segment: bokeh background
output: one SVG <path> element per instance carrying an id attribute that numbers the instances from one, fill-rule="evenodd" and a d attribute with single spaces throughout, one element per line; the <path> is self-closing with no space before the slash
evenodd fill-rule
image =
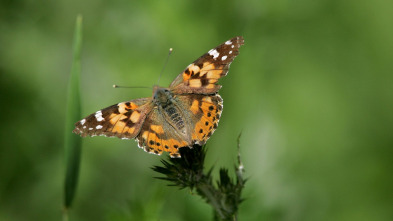
<path id="1" fill-rule="evenodd" d="M 54 1 L 6 0 L 0 2 L 0 96 L 1 100 L 0 159 L 0 220 L 60 220 L 62 216 L 62 202 L 64 171 L 64 153 L 63 148 L 66 94 L 72 55 L 72 41 L 76 16 L 80 13 L 83 17 L 83 44 L 81 85 L 83 116 L 121 101 L 150 96 L 150 89 L 113 89 L 112 84 L 131 86 L 150 86 L 156 83 L 169 47 L 175 48 L 160 84 L 165 87 L 190 63 L 213 47 L 237 35 L 244 36 L 245 42 L 228 75 L 220 81 L 223 86 L 220 93 L 224 99 L 224 111 L 218 128 L 208 143 L 207 168 L 215 166 L 214 177 L 218 176 L 218 167 L 228 167 L 232 173 L 236 158 L 236 138 L 242 130 L 241 153 L 249 180 L 244 191 L 245 200 L 239 210 L 239 220 L 393 220 L 393 193 L 392 189 L 393 73 L 393 5 L 392 1 L 340 0 L 310 0 L 290 1 L 286 0 L 156 1 L 74 1 L 64 0 Z M 166 186 L 166 182 L 152 178 L 157 175 L 149 168 L 160 164 L 161 157 L 148 154 L 137 148 L 136 142 L 102 137 L 84 138 L 80 180 L 76 198 L 70 214 L 70 220 L 212 220 L 212 210 L 200 198 L 188 191 Z"/>

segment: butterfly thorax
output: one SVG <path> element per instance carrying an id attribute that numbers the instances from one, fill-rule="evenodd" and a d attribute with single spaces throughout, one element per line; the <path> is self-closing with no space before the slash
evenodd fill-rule
<path id="1" fill-rule="evenodd" d="M 181 111 L 177 105 L 176 106 L 176 102 L 172 93 L 169 89 L 156 86 L 155 85 L 153 92 L 153 98 L 155 105 L 158 109 L 164 113 L 168 122 L 181 133 L 186 133 L 185 129 L 185 125 L 183 119 Z"/>

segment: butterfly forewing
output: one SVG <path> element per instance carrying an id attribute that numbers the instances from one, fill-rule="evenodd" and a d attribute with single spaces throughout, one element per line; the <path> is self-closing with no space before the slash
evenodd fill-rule
<path id="1" fill-rule="evenodd" d="M 240 46 L 244 44 L 243 37 L 235 37 L 225 42 L 213 49 L 203 55 L 191 64 L 171 83 L 170 88 L 174 93 L 189 93 L 208 94 L 215 93 L 222 87 L 217 84 L 218 79 L 226 75 L 230 65 L 234 59 L 239 53 Z"/>
<path id="2" fill-rule="evenodd" d="M 138 99 L 113 105 L 106 108 L 98 111 L 77 122 L 75 125 L 74 133 L 79 134 L 84 137 L 85 136 L 97 136 L 101 135 L 111 137 L 116 136 L 120 138 L 128 139 L 135 138 L 138 134 L 145 118 L 146 114 L 150 111 L 152 107 L 151 98 L 142 98 Z"/>

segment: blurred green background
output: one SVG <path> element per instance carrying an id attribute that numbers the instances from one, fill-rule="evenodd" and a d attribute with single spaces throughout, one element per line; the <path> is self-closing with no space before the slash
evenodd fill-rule
<path id="1" fill-rule="evenodd" d="M 380 0 L 372 1 L 360 0 L 310 0 L 290 1 L 284 0 L 170 1 L 65 1 L 4 0 L 0 2 L 0 88 L 2 125 L 0 139 L 0 220 L 61 220 L 64 171 L 63 147 L 66 93 L 71 65 L 73 32 L 77 14 L 83 14 L 83 41 L 81 86 L 83 115 L 122 101 L 151 96 L 149 89 L 113 89 L 112 84 L 132 86 L 150 86 L 156 83 L 169 48 L 173 47 L 174 51 L 160 83 L 165 87 L 190 63 L 213 47 L 237 35 L 244 36 L 245 42 L 228 75 L 220 81 L 223 86 L 220 93 L 224 100 L 224 111 L 218 129 L 208 142 L 207 167 L 215 166 L 214 174 L 217 178 L 219 166 L 232 169 L 236 158 L 236 137 L 242 130 L 241 151 L 248 180 L 243 196 L 247 199 L 240 207 L 239 220 L 393 220 L 392 168 L 393 126 L 393 61 L 393 2 Z M 188 191 L 166 186 L 166 182 L 152 178 L 157 175 L 149 168 L 160 164 L 161 157 L 148 154 L 137 148 L 136 142 L 102 137 L 84 138 L 80 182 L 69 220 L 212 220 L 212 210 L 201 199 Z"/>

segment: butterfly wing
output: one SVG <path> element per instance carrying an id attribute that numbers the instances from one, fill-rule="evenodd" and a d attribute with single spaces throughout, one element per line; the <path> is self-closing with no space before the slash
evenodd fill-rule
<path id="1" fill-rule="evenodd" d="M 98 111 L 77 122 L 73 131 L 74 133 L 79 134 L 83 137 L 88 136 L 97 136 L 99 135 L 111 137 L 115 136 L 124 139 L 128 139 L 135 138 L 138 134 L 142 126 L 147 114 L 151 111 L 153 104 L 151 98 L 142 98 L 113 105 Z"/>
<path id="2" fill-rule="evenodd" d="M 222 112 L 223 106 L 223 100 L 219 94 L 208 95 L 198 94 L 185 94 L 183 95 L 179 95 L 175 98 L 178 104 L 185 106 L 181 109 L 183 109 L 184 118 L 189 119 L 188 123 L 191 130 L 191 135 L 192 143 L 203 145 L 216 129 Z"/>
<path id="3" fill-rule="evenodd" d="M 147 115 L 143 125 L 137 138 L 139 147 L 144 149 L 147 152 L 156 154 L 161 155 L 164 151 L 169 153 L 171 157 L 180 157 L 178 150 L 180 147 L 189 146 L 191 142 L 187 142 L 185 138 L 166 120 L 164 115 L 160 112 L 159 108 L 155 108 Z"/>
<path id="4" fill-rule="evenodd" d="M 191 93 L 204 94 L 210 94 L 215 93 L 222 87 L 217 84 L 218 79 L 226 75 L 230 65 L 234 59 L 239 53 L 240 46 L 244 44 L 243 37 L 239 36 L 231 39 L 225 42 L 203 55 L 191 64 L 171 83 L 170 88 L 172 92 L 179 94 Z"/>

